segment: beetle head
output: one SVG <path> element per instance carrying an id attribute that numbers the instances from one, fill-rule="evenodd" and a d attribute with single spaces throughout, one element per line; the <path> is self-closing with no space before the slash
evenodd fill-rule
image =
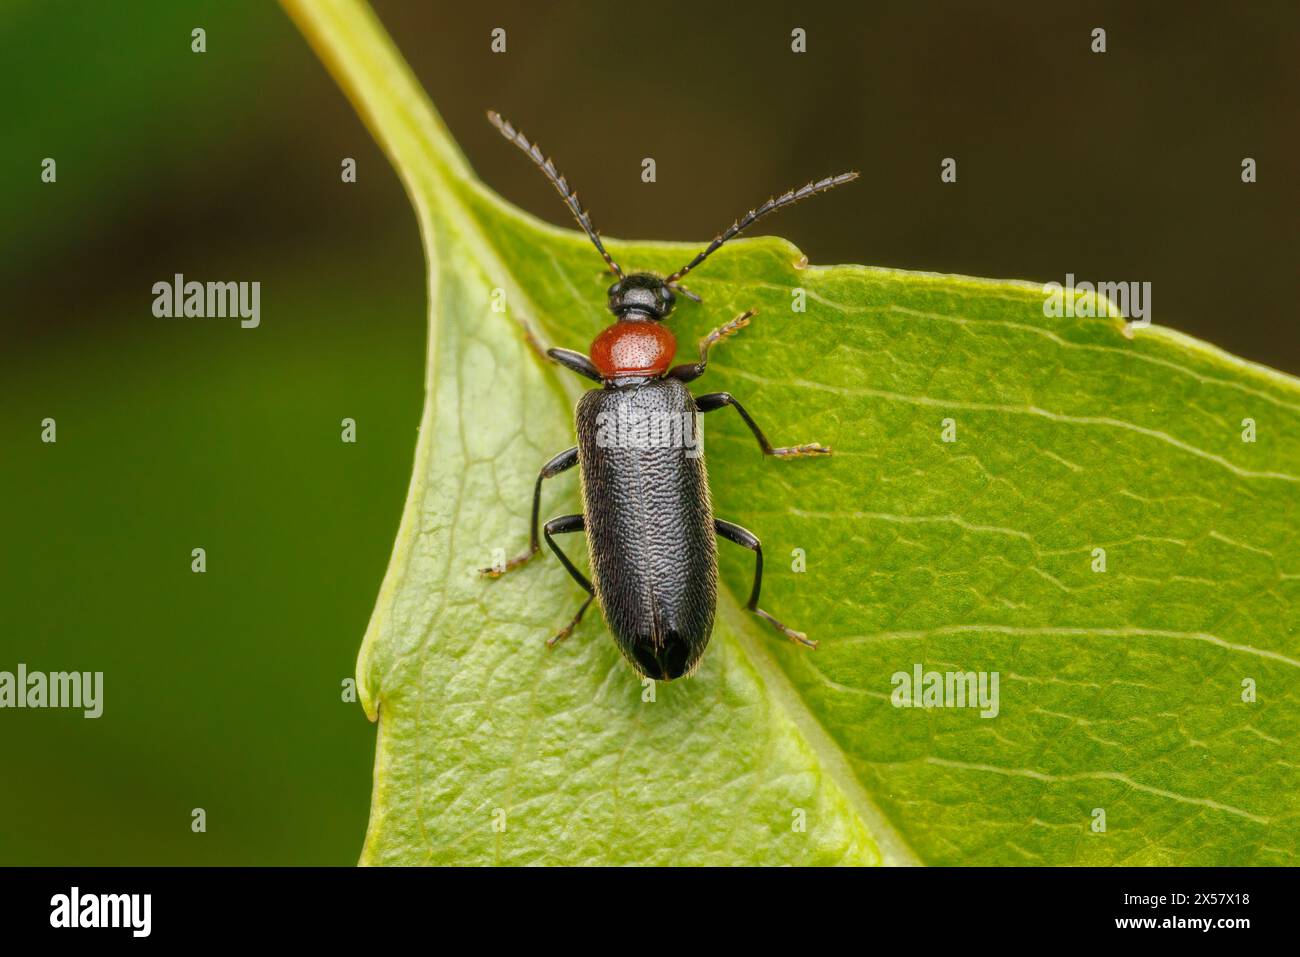
<path id="1" fill-rule="evenodd" d="M 610 286 L 608 290 L 608 308 L 619 319 L 636 319 L 661 321 L 670 315 L 675 305 L 676 294 L 663 278 L 647 273 L 638 273 L 624 276 Z"/>

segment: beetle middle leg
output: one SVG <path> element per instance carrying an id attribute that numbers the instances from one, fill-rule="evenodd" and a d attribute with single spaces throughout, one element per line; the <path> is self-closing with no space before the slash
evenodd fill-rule
<path id="1" fill-rule="evenodd" d="M 478 569 L 481 574 L 495 578 L 527 562 L 540 550 L 538 527 L 541 489 L 544 480 L 568 470 L 578 463 L 578 450 L 576 446 L 563 451 L 554 457 L 543 466 L 536 481 L 532 506 L 530 544 L 528 551 L 507 561 L 503 568 L 491 567 Z"/>
<path id="2" fill-rule="evenodd" d="M 746 608 L 771 624 L 794 642 L 812 649 L 817 648 L 817 642 L 807 637 L 804 633 L 788 627 L 758 606 L 761 590 L 763 563 L 762 547 L 759 539 L 746 529 L 738 525 L 719 519 L 715 519 L 715 529 L 717 534 L 754 552 L 756 557 L 755 574 L 751 593 Z"/>
<path id="3" fill-rule="evenodd" d="M 548 648 L 552 648 L 571 634 L 594 599 L 594 590 L 589 580 L 574 565 L 553 539 L 552 535 L 585 531 L 585 517 L 579 513 L 550 519 L 544 526 L 544 533 L 547 543 L 569 573 L 590 595 L 569 623 L 546 642 Z"/>
<path id="4" fill-rule="evenodd" d="M 695 400 L 697 408 L 702 414 L 729 406 L 734 407 L 756 438 L 764 454 L 784 458 L 811 455 L 831 454 L 831 449 L 818 443 L 812 443 L 789 447 L 773 447 L 754 420 L 744 408 L 729 392 L 719 392 L 698 396 Z"/>

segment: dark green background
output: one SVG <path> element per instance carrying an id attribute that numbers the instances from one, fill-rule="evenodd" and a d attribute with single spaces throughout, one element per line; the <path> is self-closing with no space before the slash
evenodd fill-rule
<path id="1" fill-rule="evenodd" d="M 394 174 L 286 17 L 270 2 L 13 2 L 0 10 L 0 87 L 6 95 L 0 170 L 0 510 L 0 669 L 105 671 L 105 715 L 94 722 L 67 711 L 0 711 L 0 863 L 352 863 L 367 816 L 374 733 L 357 706 L 339 700 L 383 572 L 404 496 L 421 402 L 425 282 L 415 223 Z M 735 5 L 476 4 L 464 7 L 386 0 L 375 5 L 481 175 L 509 198 L 558 223 L 565 217 L 552 192 L 481 118 L 494 106 L 553 151 L 608 235 L 704 240 L 768 194 L 845 167 L 861 169 L 864 181 L 773 223 L 813 258 L 1043 281 L 1078 278 L 1152 281 L 1154 318 L 1256 360 L 1300 373 L 1300 345 L 1290 304 L 1298 226 L 1296 5 L 1087 4 L 1052 13 L 1035 4 L 762 4 Z M 193 279 L 261 281 L 262 327 L 242 331 L 234 320 L 154 319 L 151 286 L 178 271 Z M 1108 28 L 1109 53 L 1088 52 L 1091 27 Z M 939 160 L 958 158 L 958 184 L 939 184 Z M 1240 159 L 1259 160 L 1260 183 L 1240 184 Z M 791 27 L 808 29 L 809 53 L 789 53 Z M 505 26 L 509 52 L 489 53 L 488 32 Z M 358 159 L 359 183 L 339 182 L 343 156 Z M 344 415 L 360 424 L 356 446 L 338 440 Z M 58 444 L 38 441 L 43 417 L 58 419 Z M 208 573 L 190 573 L 190 549 L 207 548 Z M 58 184 L 40 183 L 40 161 L 58 160 Z M 208 53 L 190 53 L 192 27 L 207 29 Z M 207 834 L 190 832 L 193 807 L 208 811 Z M 644 156 L 657 159 L 658 182 L 639 181 Z"/>

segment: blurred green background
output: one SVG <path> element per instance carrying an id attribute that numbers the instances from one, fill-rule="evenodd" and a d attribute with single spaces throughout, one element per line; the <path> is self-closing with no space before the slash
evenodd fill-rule
<path id="1" fill-rule="evenodd" d="M 393 172 L 279 7 L 264 0 L 106 3 L 9 0 L 0 10 L 0 75 L 6 95 L 0 175 L 0 669 L 105 671 L 104 716 L 92 721 L 72 711 L 0 711 L 0 864 L 351 864 L 366 824 L 375 729 L 342 696 L 400 517 L 422 398 L 425 281 L 416 225 Z M 845 167 L 864 172 L 858 186 L 788 212 L 771 228 L 800 244 L 814 262 L 850 262 L 1043 281 L 1065 278 L 1152 281 L 1154 318 L 1274 367 L 1300 373 L 1300 338 L 1288 303 L 1300 241 L 1295 4 L 1081 4 L 1053 13 L 1033 4 L 746 5 L 656 4 L 650 11 L 593 4 L 476 4 L 468 8 L 386 0 L 374 4 L 483 178 L 510 199 L 556 223 L 566 219 L 552 191 L 481 118 L 496 107 L 552 151 L 607 235 L 704 240 L 771 193 Z M 261 281 L 261 327 L 243 331 L 235 320 L 155 319 L 151 285 L 178 272 L 191 279 Z M 958 158 L 958 183 L 939 184 L 939 160 Z M 1089 53 L 1091 27 L 1107 28 L 1109 53 Z M 1259 160 L 1259 183 L 1240 183 L 1241 157 Z M 790 53 L 790 29 L 807 29 L 808 54 Z M 358 160 L 358 183 L 340 182 L 342 157 Z M 190 550 L 207 549 L 207 574 L 190 573 Z M 42 158 L 57 159 L 58 183 L 40 183 Z M 58 443 L 40 443 L 40 421 L 57 419 Z M 356 445 L 339 441 L 344 416 L 358 421 Z M 489 32 L 507 29 L 507 53 L 490 53 Z M 192 28 L 207 30 L 207 53 L 190 52 Z M 657 183 L 639 180 L 645 156 L 657 159 Z M 207 810 L 207 833 L 190 830 L 194 807 Z"/>

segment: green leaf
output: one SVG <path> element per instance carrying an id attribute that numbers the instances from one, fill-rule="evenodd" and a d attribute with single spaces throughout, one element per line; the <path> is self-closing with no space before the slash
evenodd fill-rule
<path id="1" fill-rule="evenodd" d="M 765 541 L 764 606 L 822 642 L 817 652 L 801 651 L 742 610 L 753 556 L 723 542 L 718 628 L 697 676 L 657 687 L 651 703 L 595 613 L 552 653 L 543 641 L 574 613 L 583 595 L 548 553 L 498 581 L 481 580 L 474 569 L 525 545 L 532 482 L 544 460 L 572 443 L 577 377 L 537 361 L 519 331 L 524 320 L 549 344 L 582 349 L 605 323 L 601 264 L 581 235 L 539 223 L 480 185 L 372 13 L 357 1 L 285 1 L 404 179 L 427 246 L 430 312 L 426 403 L 405 515 L 357 667 L 365 708 L 379 723 L 373 804 L 363 863 L 1294 864 L 1297 846 L 1300 578 L 1300 383 L 1162 327 L 1128 331 L 1120 318 L 1045 318 L 1041 286 L 845 266 L 812 269 L 793 246 L 773 238 L 737 242 L 716 255 L 691 283 L 705 304 L 682 303 L 672 323 L 683 346 L 747 307 L 760 310 L 753 325 L 715 350 L 706 387 L 734 392 L 778 445 L 820 440 L 837 450 L 830 460 L 767 461 L 731 412 L 708 416 L 708 455 L 716 513 L 749 527 Z M 894 708 L 894 674 L 925 670 L 998 672 L 1000 710 Z M 702 245 L 609 242 L 614 256 L 637 269 L 672 270 Z M 545 516 L 578 510 L 575 474 L 546 483 Z M 495 288 L 505 289 L 508 314 L 490 308 Z M 807 312 L 792 311 L 793 289 L 806 290 Z M 956 442 L 942 441 L 943 420 L 955 421 Z M 793 571 L 795 548 L 806 554 L 806 571 Z M 1248 417 L 1258 441 L 1242 441 Z"/>

